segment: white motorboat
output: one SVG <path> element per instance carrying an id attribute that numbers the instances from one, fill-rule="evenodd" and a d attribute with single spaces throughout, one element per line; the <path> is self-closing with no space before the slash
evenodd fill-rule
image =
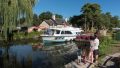
<path id="1" fill-rule="evenodd" d="M 73 40 L 75 39 L 77 35 L 81 34 L 81 33 L 83 30 L 79 28 L 69 27 L 65 27 L 61 28 L 53 27 L 55 28 L 50 28 L 45 31 L 43 35 L 41 35 L 43 42 L 63 42 Z"/>

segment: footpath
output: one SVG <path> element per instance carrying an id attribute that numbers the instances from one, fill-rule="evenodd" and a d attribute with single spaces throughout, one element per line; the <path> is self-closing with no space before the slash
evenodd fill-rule
<path id="1" fill-rule="evenodd" d="M 79 63 L 78 65 L 77 60 L 77 58 L 74 62 L 73 60 L 72 62 L 65 65 L 65 68 L 93 68 L 95 66 L 93 65 L 92 65 L 89 63 L 84 64 L 83 62 Z"/>

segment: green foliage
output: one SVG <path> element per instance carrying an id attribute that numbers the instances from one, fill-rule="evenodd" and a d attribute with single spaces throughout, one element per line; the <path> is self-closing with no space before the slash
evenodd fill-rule
<path id="1" fill-rule="evenodd" d="M 48 12 L 44 12 L 39 15 L 39 19 L 42 21 L 51 19 L 52 17 L 52 12 L 46 11 Z"/>
<path id="2" fill-rule="evenodd" d="M 40 32 L 34 31 L 30 33 L 26 36 L 29 38 L 39 37 L 43 32 L 42 31 Z"/>
<path id="3" fill-rule="evenodd" d="M 113 16 L 111 19 L 111 27 L 115 27 L 118 26 L 119 28 L 119 25 L 120 21 L 118 16 Z"/>
<path id="4" fill-rule="evenodd" d="M 53 14 L 52 12 L 48 11 L 47 12 L 43 12 L 39 15 L 39 19 L 42 21 L 51 19 Z M 62 15 L 56 14 L 55 13 L 56 18 L 58 18 L 62 19 L 64 17 Z"/>
<path id="5" fill-rule="evenodd" d="M 78 27 L 84 24 L 84 19 L 82 15 L 78 16 L 76 16 L 70 17 L 70 21 L 73 26 Z M 82 18 L 83 18 L 83 19 L 82 20 Z"/>
<path id="6" fill-rule="evenodd" d="M 34 5 L 36 0 L 0 0 L 0 12 L 2 20 L 3 25 L 2 26 L 3 34 L 5 38 L 6 39 L 7 39 L 8 31 L 9 33 L 13 31 L 11 30 L 14 30 L 17 25 L 17 23 L 16 23 L 19 18 L 20 20 L 20 17 L 24 16 L 25 18 L 26 23 L 27 21 L 27 25 L 29 22 L 29 25 L 32 21 L 33 11 L 32 13 L 32 8 Z"/>
<path id="7" fill-rule="evenodd" d="M 33 17 L 33 21 L 32 25 L 36 25 L 35 26 L 40 24 L 42 21 L 40 21 L 38 15 L 36 14 L 35 13 Z"/>
<path id="8" fill-rule="evenodd" d="M 84 5 L 81 9 L 81 10 L 83 14 L 86 19 L 86 24 L 85 22 L 86 26 L 89 22 L 89 25 L 88 26 L 92 28 L 94 27 L 97 20 L 96 18 L 99 17 L 100 13 L 101 13 L 100 6 L 100 5 L 95 3 L 91 4 L 92 3 L 88 3 Z"/>
<path id="9" fill-rule="evenodd" d="M 77 27 L 82 26 L 83 29 L 84 27 L 85 31 L 87 29 L 88 30 L 92 27 L 96 28 L 97 29 L 110 29 L 114 27 L 120 27 L 120 21 L 118 16 L 112 16 L 110 12 L 102 13 L 101 14 L 101 9 L 99 4 L 93 3 L 94 4 L 88 3 L 82 6 L 84 7 L 81 8 L 81 12 L 82 12 L 80 15 L 74 16 L 70 18 L 70 22 L 72 25 L 76 25 L 79 26 Z"/>
<path id="10" fill-rule="evenodd" d="M 55 13 L 56 18 L 58 18 L 62 19 L 64 17 L 62 15 L 56 14 Z"/>
<path id="11" fill-rule="evenodd" d="M 120 38 L 120 31 L 117 31 L 114 35 L 115 40 L 118 40 L 119 42 Z"/>
<path id="12" fill-rule="evenodd" d="M 14 39 L 23 39 L 32 38 L 39 37 L 41 33 L 42 34 L 44 32 L 40 31 L 42 32 L 36 32 L 38 31 L 35 32 L 34 30 L 33 32 L 26 34 L 24 33 L 26 32 L 22 32 L 16 33 L 14 35 Z"/>
<path id="13" fill-rule="evenodd" d="M 106 54 L 107 52 L 108 51 L 109 51 L 110 46 L 111 48 L 111 43 L 113 43 L 113 42 L 112 38 L 111 38 L 107 36 L 102 36 L 104 37 L 100 37 L 100 44 L 99 48 L 101 56 L 102 54 Z"/>

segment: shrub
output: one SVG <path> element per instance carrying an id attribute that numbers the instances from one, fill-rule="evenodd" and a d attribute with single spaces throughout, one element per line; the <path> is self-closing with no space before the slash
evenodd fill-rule
<path id="1" fill-rule="evenodd" d="M 100 37 L 100 43 L 99 48 L 100 54 L 106 54 L 106 53 L 111 45 L 111 44 L 113 41 L 111 37 L 107 36 L 104 36 Z"/>
<path id="2" fill-rule="evenodd" d="M 114 34 L 115 40 L 120 40 L 120 31 L 118 31 Z"/>
<path id="3" fill-rule="evenodd" d="M 40 35 L 41 33 L 42 35 L 42 31 L 40 32 L 34 32 L 36 31 L 29 33 L 22 32 L 16 33 L 14 34 L 14 38 L 19 39 L 25 39 L 30 38 L 39 37 Z"/>

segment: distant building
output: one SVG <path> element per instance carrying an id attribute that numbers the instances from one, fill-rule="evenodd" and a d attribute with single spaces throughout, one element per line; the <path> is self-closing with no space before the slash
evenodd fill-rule
<path id="1" fill-rule="evenodd" d="M 39 26 L 35 27 L 35 26 L 28 28 L 28 32 L 32 32 L 34 30 L 40 31 L 41 30 L 52 27 L 61 27 L 70 26 L 68 22 L 67 21 L 67 17 L 64 21 L 64 19 L 55 18 L 55 15 L 53 15 L 51 19 L 48 20 L 44 20 Z"/>
<path id="2" fill-rule="evenodd" d="M 52 23 L 54 23 L 51 19 L 49 20 L 44 20 L 39 26 L 45 27 L 48 28 L 51 26 L 55 25 Z"/>
<path id="3" fill-rule="evenodd" d="M 45 20 L 38 26 L 46 26 L 47 28 L 52 27 L 62 27 L 70 25 L 69 24 L 67 21 L 67 17 L 65 20 L 63 19 L 56 18 L 54 14 L 52 17 L 52 19 L 46 20 Z"/>
<path id="4" fill-rule="evenodd" d="M 46 20 L 42 22 L 39 26 L 46 26 L 47 28 L 52 27 L 61 27 L 68 26 L 70 24 L 66 22 L 66 21 L 62 19 L 58 19 L 52 20 L 54 19 L 48 19 L 50 20 Z"/>

